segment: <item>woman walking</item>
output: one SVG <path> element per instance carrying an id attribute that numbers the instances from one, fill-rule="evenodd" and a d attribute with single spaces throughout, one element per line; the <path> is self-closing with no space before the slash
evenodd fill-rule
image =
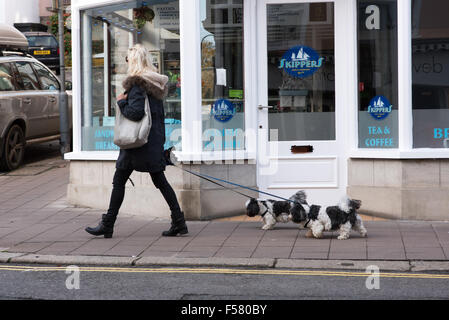
<path id="1" fill-rule="evenodd" d="M 129 50 L 126 59 L 128 66 L 128 75 L 122 84 L 126 91 L 117 98 L 120 110 L 125 117 L 133 121 L 139 121 L 145 116 L 145 99 L 148 95 L 151 112 L 152 124 L 148 139 L 148 143 L 137 149 L 120 150 L 120 154 L 116 164 L 116 170 L 113 181 L 113 189 L 110 201 L 109 210 L 102 216 L 102 220 L 96 228 L 85 228 L 87 232 L 95 236 L 112 237 L 115 222 L 124 198 L 125 190 L 125 185 L 133 171 L 146 172 L 150 174 L 155 187 L 159 189 L 170 208 L 172 224 L 170 230 L 162 232 L 162 236 L 173 237 L 180 235 L 184 235 L 188 233 L 183 212 L 181 210 L 175 193 L 165 177 L 166 161 L 164 154 L 165 132 L 163 100 L 167 93 L 167 87 L 168 77 L 158 73 L 150 61 L 148 53 L 142 45 L 137 45 Z"/>

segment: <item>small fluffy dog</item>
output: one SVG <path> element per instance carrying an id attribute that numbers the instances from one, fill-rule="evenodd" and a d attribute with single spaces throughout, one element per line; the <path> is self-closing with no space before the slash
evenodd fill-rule
<path id="1" fill-rule="evenodd" d="M 286 223 L 291 221 L 295 223 L 300 223 L 307 219 L 305 209 L 300 204 L 307 205 L 305 192 L 299 191 L 294 196 L 290 198 L 291 201 L 262 200 L 258 200 L 253 198 L 246 202 L 246 209 L 248 217 L 253 217 L 259 214 L 262 218 L 264 223 L 262 230 L 268 230 L 273 229 L 277 222 Z M 292 201 L 298 201 L 298 205 L 295 203 Z"/>
<path id="2" fill-rule="evenodd" d="M 363 224 L 363 221 L 357 213 L 357 211 L 361 206 L 361 200 L 354 200 L 346 197 L 336 206 L 323 207 L 315 205 L 309 206 L 306 201 L 305 194 L 302 190 L 290 198 L 295 202 L 291 207 L 291 215 L 295 214 L 301 220 L 300 225 L 310 229 L 306 235 L 308 237 L 323 238 L 323 231 L 339 231 L 339 240 L 345 240 L 349 238 L 351 229 L 360 233 L 363 237 L 367 237 L 367 231 Z"/>
<path id="3" fill-rule="evenodd" d="M 254 217 L 259 214 L 262 217 L 264 224 L 262 228 L 264 230 L 268 230 L 273 229 L 277 222 L 287 223 L 291 220 L 290 215 L 291 204 L 287 201 L 263 200 L 259 200 L 252 198 L 246 202 L 246 209 L 248 217 Z"/>

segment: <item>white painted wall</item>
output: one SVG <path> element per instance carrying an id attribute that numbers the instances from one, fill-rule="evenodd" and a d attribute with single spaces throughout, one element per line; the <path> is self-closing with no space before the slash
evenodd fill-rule
<path id="1" fill-rule="evenodd" d="M 0 23 L 4 23 L 9 25 L 13 25 L 15 23 L 40 23 L 39 6 L 39 0 L 0 0 Z"/>

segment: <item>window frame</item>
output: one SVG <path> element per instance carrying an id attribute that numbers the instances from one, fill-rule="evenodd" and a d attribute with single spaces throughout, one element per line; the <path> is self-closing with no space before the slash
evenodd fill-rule
<path id="1" fill-rule="evenodd" d="M 441 148 L 413 148 L 413 137 L 412 76 L 412 0 L 397 0 L 398 10 L 398 83 L 399 121 L 399 148 L 395 150 L 378 149 L 364 150 L 358 148 L 358 124 L 352 120 L 351 130 L 352 147 L 349 152 L 349 158 L 390 159 L 449 159 L 449 149 Z M 356 1 L 354 0 L 353 10 L 356 11 Z M 352 15 L 356 14 L 355 11 Z"/>
<path id="2" fill-rule="evenodd" d="M 19 88 L 18 92 L 19 91 L 23 91 L 25 92 L 34 91 L 34 92 L 42 90 L 41 84 L 37 73 L 36 72 L 32 64 L 32 61 L 22 60 L 15 60 L 14 62 L 13 60 L 14 67 L 16 71 L 17 84 L 22 85 L 23 85 L 23 88 Z M 38 87 L 37 89 L 29 90 L 25 89 L 25 84 L 24 84 L 22 76 L 17 66 L 17 63 L 25 63 L 29 64 L 32 71 L 36 78 Z"/>

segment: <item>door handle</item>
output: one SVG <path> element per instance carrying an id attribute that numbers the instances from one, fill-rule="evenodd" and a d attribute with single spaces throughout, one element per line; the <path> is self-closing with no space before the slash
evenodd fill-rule
<path id="1" fill-rule="evenodd" d="M 54 102 L 57 100 L 54 98 L 49 98 L 49 101 L 53 103 Z"/>
<path id="2" fill-rule="evenodd" d="M 259 105 L 258 108 L 259 110 L 270 109 L 274 109 L 274 107 L 270 106 L 265 106 Z"/>
<path id="3" fill-rule="evenodd" d="M 24 100 L 23 98 L 23 102 L 26 104 L 31 104 L 31 99 L 29 99 L 25 98 Z"/>

